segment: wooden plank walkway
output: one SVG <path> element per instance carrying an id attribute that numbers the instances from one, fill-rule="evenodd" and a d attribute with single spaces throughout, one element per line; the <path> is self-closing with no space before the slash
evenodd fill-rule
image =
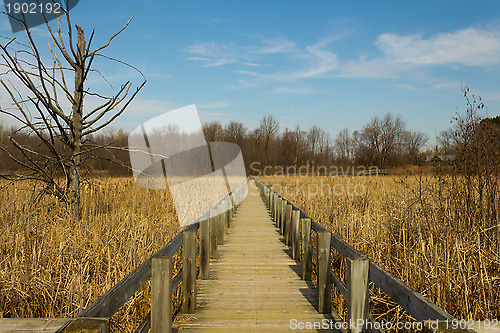
<path id="1" fill-rule="evenodd" d="M 228 230 L 224 245 L 219 245 L 219 257 L 211 260 L 211 279 L 205 281 L 197 280 L 197 310 L 193 315 L 183 314 L 178 315 L 174 324 L 174 331 L 189 332 L 202 330 L 208 332 L 290 332 L 294 323 L 321 323 L 323 319 L 333 320 L 333 316 L 318 314 L 316 309 L 317 303 L 316 289 L 313 283 L 304 281 L 300 278 L 300 265 L 289 256 L 290 252 L 269 214 L 255 186 L 251 182 L 247 198 L 241 204 Z M 297 329 L 306 332 L 316 332 L 321 330 Z"/>

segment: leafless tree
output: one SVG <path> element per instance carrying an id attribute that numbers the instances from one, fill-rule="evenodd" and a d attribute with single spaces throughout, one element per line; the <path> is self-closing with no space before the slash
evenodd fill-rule
<path id="1" fill-rule="evenodd" d="M 394 117 L 392 114 L 388 113 L 381 119 L 376 116 L 372 118 L 370 122 L 363 127 L 360 134 L 361 141 L 360 142 L 363 153 L 366 154 L 367 162 L 372 165 L 378 165 L 382 167 L 385 167 L 391 155 L 399 151 L 401 147 L 402 137 L 405 127 L 404 121 L 399 117 Z"/>
<path id="2" fill-rule="evenodd" d="M 295 130 L 286 129 L 281 136 L 281 142 L 280 149 L 282 158 L 281 159 L 281 165 L 294 166 L 297 168 L 305 161 L 309 152 L 308 147 L 307 132 L 300 130 L 298 124 Z"/>
<path id="3" fill-rule="evenodd" d="M 335 149 L 337 157 L 340 163 L 345 164 L 350 163 L 353 157 L 354 151 L 354 139 L 350 136 L 348 128 L 345 128 L 339 132 L 335 140 Z"/>
<path id="4" fill-rule="evenodd" d="M 278 121 L 274 119 L 271 115 L 268 115 L 263 118 L 260 123 L 260 127 L 256 131 L 256 135 L 259 143 L 263 144 L 263 162 L 265 165 L 269 164 L 269 154 L 271 143 L 278 133 L 279 131 L 279 125 Z"/>
<path id="5" fill-rule="evenodd" d="M 229 142 L 232 142 L 237 144 L 241 147 L 247 130 L 243 124 L 244 123 L 234 121 L 230 121 L 230 123 L 226 126 L 224 130 L 225 132 L 225 140 Z"/>
<path id="6" fill-rule="evenodd" d="M 428 135 L 420 131 L 403 131 L 403 154 L 407 155 L 410 163 L 414 163 L 417 159 L 422 150 L 428 141 Z"/>
<path id="7" fill-rule="evenodd" d="M 202 127 L 205 138 L 207 142 L 213 142 L 222 141 L 224 136 L 224 130 L 221 124 L 217 121 L 212 121 L 214 122 L 208 122 L 203 124 Z"/>
<path id="8" fill-rule="evenodd" d="M 104 148 L 89 140 L 92 134 L 104 129 L 122 114 L 147 81 L 138 69 L 119 60 L 106 56 L 103 52 L 110 44 L 129 24 L 133 17 L 117 32 L 101 45 L 93 48 L 95 30 L 86 35 L 84 29 L 77 25 L 73 26 L 68 11 L 61 9 L 65 12 L 50 25 L 45 15 L 45 27 L 50 36 L 49 49 L 40 48 L 40 43 L 24 21 L 24 41 L 6 37 L 0 46 L 2 60 L 0 65 L 3 69 L 0 78 L 0 84 L 12 103 L 10 107 L 2 107 L 0 112 L 9 116 L 20 124 L 16 132 L 9 136 L 10 143 L 17 153 L 4 146 L 0 147 L 4 154 L 15 161 L 23 170 L 19 172 L 2 173 L 3 178 L 14 181 L 21 180 L 33 180 L 42 185 L 38 188 L 34 205 L 42 197 L 47 194 L 55 196 L 64 204 L 74 220 L 79 220 L 80 190 L 80 171 L 85 162 L 94 152 Z M 134 88 L 130 81 L 124 82 L 116 91 L 100 71 L 93 66 L 97 58 L 121 64 L 137 71 L 142 77 L 142 83 Z M 101 77 L 110 87 L 110 94 L 95 91 L 87 86 L 89 76 Z M 32 142 L 36 147 L 15 140 L 19 133 L 27 133 L 34 138 Z M 88 103 L 84 110 L 84 99 Z"/>

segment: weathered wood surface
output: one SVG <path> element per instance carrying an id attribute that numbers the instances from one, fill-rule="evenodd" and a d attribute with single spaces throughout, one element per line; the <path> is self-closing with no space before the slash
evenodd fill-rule
<path id="1" fill-rule="evenodd" d="M 62 327 L 68 324 L 71 319 L 63 318 L 24 318 L 20 319 L 16 318 L 2 318 L 0 321 L 0 333 L 15 332 L 55 332 Z"/>
<path id="2" fill-rule="evenodd" d="M 290 321 L 294 319 L 298 322 L 320 322 L 324 319 L 334 320 L 331 314 L 318 314 L 316 307 L 317 301 L 316 290 L 313 283 L 301 280 L 301 265 L 290 258 L 290 249 L 284 243 L 283 237 L 279 235 L 279 230 L 271 220 L 263 202 L 252 184 L 250 184 L 249 194 L 241 204 L 232 222 L 224 245 L 219 246 L 219 257 L 211 261 L 211 280 L 197 280 L 197 311 L 193 314 L 179 314 L 174 323 L 174 328 L 181 332 L 199 331 L 228 332 L 287 332 L 291 331 Z M 300 332 L 309 332 L 305 329 Z"/>
<path id="3" fill-rule="evenodd" d="M 0 318 L 0 333 L 15 333 L 28 332 L 39 333 L 37 332 L 52 333 L 60 332 L 67 333 L 77 332 L 100 333 L 109 333 L 109 319 L 105 318 Z"/>

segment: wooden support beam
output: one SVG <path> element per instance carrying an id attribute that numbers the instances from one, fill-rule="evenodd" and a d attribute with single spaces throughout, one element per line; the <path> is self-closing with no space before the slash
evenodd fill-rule
<path id="1" fill-rule="evenodd" d="M 109 333 L 110 329 L 109 318 L 76 318 L 61 332 L 66 333 Z"/>
<path id="2" fill-rule="evenodd" d="M 196 231 L 192 230 L 183 230 L 183 247 L 182 254 L 183 258 L 182 275 L 182 288 L 183 310 L 184 313 L 194 313 L 196 308 L 196 275 L 197 271 L 196 266 Z"/>
<path id="3" fill-rule="evenodd" d="M 284 232 L 285 244 L 287 245 L 291 245 L 291 221 L 292 209 L 292 205 L 287 203 L 286 205 L 285 212 L 285 228 Z"/>
<path id="4" fill-rule="evenodd" d="M 293 259 L 298 260 L 300 260 L 301 249 L 300 242 L 301 237 L 300 236 L 300 211 L 295 209 L 292 213 L 292 255 Z"/>
<path id="5" fill-rule="evenodd" d="M 215 217 L 210 217 L 209 219 L 210 239 L 210 256 L 213 258 L 217 258 L 218 252 L 218 239 L 217 235 L 218 229 L 217 218 Z"/>
<path id="6" fill-rule="evenodd" d="M 301 219 L 301 227 L 302 231 L 301 235 L 302 241 L 302 257 L 301 261 L 302 267 L 302 279 L 306 281 L 312 280 L 312 264 L 311 241 L 311 219 L 307 218 L 305 219 Z"/>
<path id="7" fill-rule="evenodd" d="M 285 236 L 285 214 L 287 201 L 283 199 L 281 199 L 280 214 L 280 230 L 282 235 Z"/>
<path id="8" fill-rule="evenodd" d="M 361 257 L 351 259 L 347 258 L 347 270 L 346 274 L 347 286 L 347 291 L 348 323 L 366 323 L 369 316 L 369 296 L 368 292 L 369 272 L 369 259 Z M 365 328 L 361 325 L 357 325 L 350 326 L 349 333 L 358 333 L 365 332 Z"/>
<path id="9" fill-rule="evenodd" d="M 276 225 L 281 231 L 281 216 L 280 218 L 281 212 L 281 197 L 280 199 L 276 193 Z"/>
<path id="10" fill-rule="evenodd" d="M 203 280 L 208 280 L 210 272 L 210 238 L 209 223 L 209 219 L 201 221 L 200 222 L 199 234 L 200 240 L 199 239 L 200 255 L 200 261 L 199 259 L 200 267 L 200 278 Z"/>
<path id="11" fill-rule="evenodd" d="M 151 265 L 151 333 L 172 333 L 172 256 L 157 256 L 152 258 Z"/>
<path id="12" fill-rule="evenodd" d="M 224 244 L 225 226 L 225 224 L 223 218 L 223 214 L 219 213 L 217 216 L 217 223 L 218 227 L 217 236 L 218 244 L 220 245 Z"/>
<path id="13" fill-rule="evenodd" d="M 329 272 L 331 269 L 330 246 L 331 238 L 331 233 L 327 231 L 317 233 L 318 249 L 318 262 L 317 277 L 318 299 L 318 312 L 324 314 L 331 313 L 331 281 Z"/>

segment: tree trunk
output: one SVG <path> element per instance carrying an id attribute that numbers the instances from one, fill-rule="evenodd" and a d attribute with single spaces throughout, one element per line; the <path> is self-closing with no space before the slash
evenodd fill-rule
<path id="1" fill-rule="evenodd" d="M 77 53 L 75 69 L 75 81 L 74 102 L 72 110 L 72 117 L 71 132 L 72 142 L 69 160 L 69 168 L 67 184 L 68 188 L 69 209 L 73 220 L 78 221 L 80 217 L 79 209 L 80 207 L 80 182 L 81 154 L 83 118 L 83 106 L 84 84 L 85 54 L 85 40 L 84 31 L 81 27 L 77 26 L 77 36 L 78 36 L 76 53 Z"/>

